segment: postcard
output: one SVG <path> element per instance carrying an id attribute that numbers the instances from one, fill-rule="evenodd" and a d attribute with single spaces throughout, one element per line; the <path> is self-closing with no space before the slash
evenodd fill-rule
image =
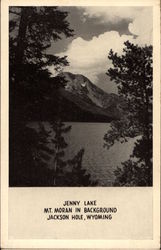
<path id="1" fill-rule="evenodd" d="M 160 244 L 160 57 L 160 4 L 158 0 L 132 1 L 118 0 L 84 1 L 62 0 L 34 1 L 20 0 L 3 0 L 1 11 L 1 180 L 1 248 L 64 248 L 69 249 L 73 248 L 134 249 L 160 249 Z"/>

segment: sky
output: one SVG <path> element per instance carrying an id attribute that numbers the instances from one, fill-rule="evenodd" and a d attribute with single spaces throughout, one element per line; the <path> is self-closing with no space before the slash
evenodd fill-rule
<path id="1" fill-rule="evenodd" d="M 70 65 L 64 68 L 64 71 L 76 74 L 82 74 L 90 79 L 95 84 L 107 92 L 112 93 L 117 93 L 117 88 L 115 83 L 110 81 L 109 77 L 106 74 L 107 70 L 112 66 L 111 62 L 108 58 L 108 54 L 111 49 L 121 55 L 124 46 L 124 42 L 128 40 L 135 44 L 138 44 L 139 46 L 152 45 L 152 7 L 124 7 L 88 6 L 82 7 L 76 6 L 78 7 L 59 7 L 60 9 L 68 12 L 67 20 L 69 21 L 71 27 L 74 31 L 74 36 L 69 38 L 64 37 L 57 42 L 52 42 L 51 46 L 48 51 L 49 53 L 59 55 L 57 56 L 64 56 L 65 54 Z M 53 68 L 51 66 L 50 71 L 54 74 Z"/>

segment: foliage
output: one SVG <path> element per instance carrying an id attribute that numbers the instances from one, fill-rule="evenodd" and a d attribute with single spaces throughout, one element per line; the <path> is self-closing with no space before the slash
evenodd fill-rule
<path id="1" fill-rule="evenodd" d="M 98 182 L 96 181 L 91 180 L 91 178 L 90 174 L 87 174 L 85 169 L 82 168 L 82 163 L 84 152 L 85 152 L 83 148 L 82 148 L 72 160 L 68 161 L 69 166 L 73 167 L 72 168 L 72 171 L 68 173 L 68 179 L 67 177 L 68 185 L 69 186 L 97 186 Z"/>
<path id="2" fill-rule="evenodd" d="M 90 180 L 90 174 L 86 174 L 86 170 L 82 168 L 82 162 L 84 153 L 84 149 L 82 149 L 71 159 L 65 159 L 65 150 L 68 146 L 68 145 L 64 137 L 64 134 L 69 133 L 71 129 L 71 126 L 66 126 L 58 117 L 54 122 L 50 122 L 52 130 L 54 134 L 54 135 L 51 140 L 54 158 L 53 159 L 53 167 L 52 165 L 53 173 L 53 186 L 93 186 L 97 184 L 97 182 L 94 182 Z"/>
<path id="3" fill-rule="evenodd" d="M 55 41 L 61 39 L 61 35 L 63 34 L 68 37 L 71 36 L 73 31 L 69 28 L 69 24 L 66 20 L 68 13 L 60 10 L 56 7 L 10 7 L 10 60 L 11 64 L 15 66 L 15 70 L 21 72 L 21 70 L 16 68 L 26 65 L 29 66 L 34 65 L 38 69 L 42 69 L 47 66 L 53 65 L 58 68 L 62 65 L 66 64 L 67 62 L 63 56 L 63 58 L 53 55 L 46 53 L 47 48 L 51 47 L 51 41 Z M 24 79 L 25 74 L 22 78 Z"/>
<path id="4" fill-rule="evenodd" d="M 59 181 L 56 180 L 59 179 L 59 176 L 65 174 L 63 173 L 63 169 L 67 164 L 67 162 L 63 159 L 65 154 L 64 149 L 67 148 L 68 145 L 65 140 L 63 136 L 63 134 L 67 133 L 71 130 L 71 126 L 65 126 L 65 124 L 60 121 L 62 120 L 58 119 L 56 121 L 52 122 L 51 123 L 51 127 L 54 133 L 54 135 L 52 139 L 51 140 L 53 146 L 54 158 L 53 162 L 54 166 L 53 165 L 54 173 L 54 178 L 53 182 L 54 186 L 58 185 Z"/>
<path id="5" fill-rule="evenodd" d="M 123 54 L 120 56 L 111 50 L 108 57 L 112 62 L 112 67 L 108 70 L 107 75 L 111 77 L 109 78 L 117 84 L 120 97 L 124 98 L 126 104 L 122 113 L 122 118 L 118 121 L 113 121 L 111 125 L 111 130 L 107 132 L 104 138 L 106 147 L 108 148 L 113 145 L 115 141 L 126 142 L 130 137 L 134 137 L 137 135 L 141 135 L 141 139 L 137 140 L 130 160 L 124 163 L 123 164 L 124 168 L 120 168 L 115 172 L 117 185 L 130 185 L 139 186 L 143 184 L 146 186 L 152 186 L 152 46 L 148 46 L 140 47 L 127 41 L 123 50 Z M 144 173 L 144 182 L 139 180 L 141 179 L 140 170 Z"/>
<path id="6" fill-rule="evenodd" d="M 10 161 L 9 176 L 9 186 L 47 186 L 52 184 L 51 173 L 52 171 L 47 168 L 47 163 L 50 159 L 50 156 L 52 152 L 48 146 L 49 141 L 48 140 L 49 132 L 46 131 L 42 123 L 39 123 L 38 130 L 33 129 L 32 127 L 27 126 L 22 122 L 13 132 L 12 136 L 10 136 L 10 153 L 9 157 Z"/>
<path id="7" fill-rule="evenodd" d="M 47 169 L 46 162 L 50 156 L 46 152 L 50 153 L 46 143 L 48 135 L 41 125 L 39 132 L 34 129 L 27 126 L 29 120 L 33 120 L 33 115 L 36 114 L 38 120 L 42 121 L 43 117 L 39 111 L 42 109 L 45 114 L 47 112 L 44 109 L 48 93 L 55 93 L 58 86 L 64 84 L 64 80 L 60 77 L 50 78 L 50 74 L 48 68 L 50 65 L 54 65 L 56 71 L 62 67 L 68 64 L 68 63 L 65 57 L 61 58 L 47 53 L 47 48 L 49 48 L 52 41 L 60 40 L 62 35 L 68 36 L 72 36 L 72 31 L 69 27 L 69 24 L 66 20 L 68 13 L 59 10 L 55 7 L 10 7 L 9 40 L 9 82 L 10 94 L 9 98 L 10 116 L 10 170 L 10 186 L 31 186 L 36 185 L 41 186 L 50 185 L 53 183 L 51 171 Z"/>
<path id="8" fill-rule="evenodd" d="M 73 32 L 69 27 L 69 24 L 66 19 L 68 13 L 60 10 L 56 7 L 9 7 L 10 17 L 9 31 L 10 31 L 9 53 L 10 93 L 10 182 L 10 186 L 63 186 L 68 185 L 69 171 L 64 167 L 68 167 L 71 171 L 73 166 L 82 159 L 83 155 L 78 153 L 78 158 L 74 157 L 73 163 L 64 160 L 66 146 L 68 146 L 64 138 L 64 134 L 70 132 L 71 126 L 65 126 L 60 119 L 60 104 L 61 100 L 58 93 L 60 86 L 63 87 L 65 83 L 65 79 L 61 76 L 51 77 L 49 70 L 49 66 L 54 66 L 55 71 L 59 71 L 60 69 L 68 64 L 66 57 L 59 57 L 48 53 L 47 49 L 51 46 L 51 42 L 61 39 L 62 35 L 68 37 L 72 36 Z M 38 130 L 28 126 L 28 122 L 33 120 L 42 121 L 46 120 L 52 116 L 51 126 L 54 136 L 51 140 L 50 132 L 46 131 L 42 122 L 39 122 L 39 126 Z M 75 175 L 81 173 L 82 179 L 85 171 L 81 172 L 81 166 L 79 163 L 79 171 L 74 170 Z M 53 169 L 48 169 L 48 163 L 53 157 Z M 86 176 L 86 181 L 79 182 L 78 185 L 87 185 L 87 180 L 90 176 Z M 78 184 L 73 181 L 73 185 Z M 52 148 L 48 145 L 52 144 Z"/>
<path id="9" fill-rule="evenodd" d="M 63 34 L 67 37 L 71 36 L 73 31 L 69 28 L 69 24 L 66 19 L 68 13 L 60 10 L 56 7 L 10 7 L 9 12 L 10 12 L 9 35 L 9 64 L 10 86 L 10 108 L 11 118 L 16 115 L 16 119 L 24 113 L 30 110 L 31 106 L 37 105 L 41 105 L 44 100 L 54 84 L 58 85 L 56 79 L 51 81 L 48 67 L 52 65 L 55 69 L 57 71 L 68 64 L 66 57 L 60 57 L 47 53 L 47 49 L 51 46 L 51 42 L 59 40 Z M 63 81 L 59 79 L 59 84 L 63 84 Z"/>
<path id="10" fill-rule="evenodd" d="M 130 159 L 124 162 L 123 162 L 121 167 L 117 167 L 117 168 L 114 172 L 114 173 L 116 177 L 114 184 L 114 186 L 131 186 L 129 187 L 136 186 L 147 186 L 147 184 L 149 181 L 149 173 L 147 173 L 147 170 L 144 163 L 135 162 Z"/>

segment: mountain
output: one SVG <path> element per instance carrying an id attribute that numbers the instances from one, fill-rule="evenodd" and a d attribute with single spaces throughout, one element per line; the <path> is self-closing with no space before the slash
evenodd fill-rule
<path id="1" fill-rule="evenodd" d="M 61 111 L 62 119 L 66 121 L 77 121 L 82 122 L 80 121 L 91 122 L 109 122 L 115 119 L 119 119 L 121 112 L 121 106 L 123 105 L 123 101 L 115 94 L 110 94 L 105 92 L 101 89 L 95 85 L 86 77 L 82 75 L 78 74 L 73 74 L 69 72 L 65 72 L 58 75 L 66 80 L 65 87 L 60 89 L 59 93 L 61 97 Z"/>
<path id="2" fill-rule="evenodd" d="M 123 115 L 122 106 L 124 105 L 124 101 L 116 94 L 107 93 L 94 84 L 86 77 L 82 75 L 78 74 L 73 74 L 68 72 L 60 73 L 57 77 L 49 78 L 48 80 L 44 79 L 40 79 L 36 84 L 30 84 L 26 87 L 25 91 L 26 99 L 22 98 L 23 103 L 22 108 L 22 116 L 24 120 L 33 121 L 53 121 L 56 117 L 60 117 L 62 121 L 77 122 L 110 122 L 113 120 L 118 119 Z"/>

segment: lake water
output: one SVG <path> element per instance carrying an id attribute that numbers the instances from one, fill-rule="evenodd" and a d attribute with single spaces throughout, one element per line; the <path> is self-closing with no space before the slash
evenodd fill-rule
<path id="1" fill-rule="evenodd" d="M 122 143 L 117 142 L 108 150 L 103 147 L 104 142 L 103 138 L 105 134 L 110 128 L 110 123 L 69 123 L 68 121 L 67 125 L 71 125 L 72 127 L 71 131 L 64 136 L 66 141 L 68 144 L 67 150 L 66 148 L 65 153 L 67 159 L 71 159 L 75 155 L 76 155 L 81 148 L 85 149 L 83 160 L 83 168 L 87 170 L 90 175 L 92 180 L 97 180 L 100 186 L 111 186 L 114 180 L 114 176 L 113 172 L 116 167 L 126 160 L 128 160 L 131 153 L 132 153 L 134 145 L 136 139 L 131 139 L 126 143 L 120 144 Z M 44 122 L 45 127 L 48 131 L 50 128 L 49 122 Z M 32 127 L 38 126 L 34 123 L 29 125 Z M 51 165 L 52 165 L 52 160 L 50 161 Z"/>

